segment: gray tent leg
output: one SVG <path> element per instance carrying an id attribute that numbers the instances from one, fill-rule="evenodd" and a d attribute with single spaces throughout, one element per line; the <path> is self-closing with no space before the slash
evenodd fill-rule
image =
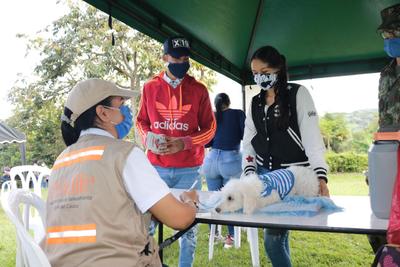
<path id="1" fill-rule="evenodd" d="M 21 161 L 22 165 L 26 165 L 26 149 L 25 142 L 21 143 L 20 145 Z"/>
<path id="2" fill-rule="evenodd" d="M 242 107 L 244 112 L 246 113 L 246 98 L 245 85 L 242 85 Z"/>

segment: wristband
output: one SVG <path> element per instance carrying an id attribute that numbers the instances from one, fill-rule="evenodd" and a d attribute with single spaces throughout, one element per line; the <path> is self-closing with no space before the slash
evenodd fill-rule
<path id="1" fill-rule="evenodd" d="M 184 150 L 190 150 L 192 147 L 192 138 L 190 136 L 186 136 L 182 138 L 184 145 Z"/>

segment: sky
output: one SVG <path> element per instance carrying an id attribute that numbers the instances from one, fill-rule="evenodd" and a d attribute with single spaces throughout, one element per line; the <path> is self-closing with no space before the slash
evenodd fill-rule
<path id="1" fill-rule="evenodd" d="M 342 112 L 351 112 L 364 109 L 378 109 L 378 93 L 379 73 L 367 74 L 345 76 L 328 78 L 312 79 L 308 80 L 292 81 L 290 82 L 298 83 L 306 87 L 312 95 L 317 111 L 322 117 L 325 113 Z M 214 99 L 216 94 L 223 92 L 228 94 L 231 99 L 231 108 L 242 108 L 241 85 L 227 78 L 220 74 L 216 74 L 218 82 L 215 87 L 214 92 L 209 95 Z M 255 89 L 254 93 L 258 93 L 260 89 Z"/>
<path id="2" fill-rule="evenodd" d="M 10 89 L 18 78 L 18 74 L 21 73 L 25 76 L 29 76 L 33 71 L 34 66 L 39 62 L 40 56 L 34 53 L 26 58 L 26 41 L 22 39 L 16 38 L 16 34 L 21 34 L 33 35 L 50 24 L 55 20 L 65 14 L 66 9 L 59 5 L 57 5 L 55 0 L 42 0 L 36 1 L 22 0 L 4 1 L 2 8 L 3 11 L 0 17 L 0 25 L 2 25 L 0 48 L 0 120 L 4 120 L 11 115 L 12 107 L 7 101 L 7 95 Z"/>
<path id="3" fill-rule="evenodd" d="M 40 56 L 36 54 L 26 56 L 26 49 L 25 40 L 16 38 L 16 33 L 21 33 L 33 36 L 40 30 L 51 24 L 55 20 L 65 14 L 66 8 L 52 0 L 29 1 L 25 0 L 15 0 L 4 2 L 2 8 L 8 12 L 3 12 L 0 18 L 0 25 L 3 25 L 2 30 L 0 46 L 0 120 L 4 120 L 12 114 L 12 106 L 7 101 L 7 94 L 17 79 L 19 72 L 28 77 L 33 72 L 34 65 L 39 62 Z M 299 83 L 307 87 L 313 97 L 318 113 L 322 115 L 328 112 L 350 112 L 362 109 L 377 109 L 378 105 L 378 86 L 379 74 L 367 74 L 318 79 L 297 81 Z M 210 94 L 212 102 L 216 94 L 220 92 L 225 92 L 231 97 L 231 108 L 242 108 L 242 103 L 241 86 L 237 83 L 220 74 L 217 74 L 217 83 Z"/>

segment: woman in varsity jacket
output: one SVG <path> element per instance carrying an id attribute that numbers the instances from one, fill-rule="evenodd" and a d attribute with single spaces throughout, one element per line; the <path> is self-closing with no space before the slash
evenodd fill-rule
<path id="1" fill-rule="evenodd" d="M 320 181 L 320 195 L 329 196 L 329 191 L 327 185 L 327 165 L 324 158 L 325 148 L 320 131 L 317 113 L 311 96 L 305 87 L 297 84 L 288 83 L 286 60 L 276 49 L 270 46 L 265 46 L 258 49 L 251 58 L 251 66 L 255 83 L 262 89 L 259 94 L 253 97 L 246 116 L 243 144 L 243 155 L 242 166 L 245 175 L 256 172 L 260 174 L 294 165 L 310 167 L 315 171 Z M 265 229 L 265 248 L 273 266 L 291 266 L 288 238 L 288 231 L 281 229 Z"/>
<path id="2" fill-rule="evenodd" d="M 69 94 L 61 119 L 62 136 L 67 146 L 54 163 L 49 181 L 46 224 L 47 234 L 41 245 L 46 253 L 52 266 L 161 266 L 157 245 L 148 232 L 150 217 L 153 216 L 165 224 L 176 229 L 185 229 L 194 221 L 198 197 L 195 191 L 185 192 L 181 195 L 182 203 L 172 195 L 168 187 L 148 160 L 146 156 L 134 143 L 122 140 L 129 132 L 132 126 L 132 117 L 129 106 L 125 105 L 126 100 L 133 97 L 133 91 L 118 88 L 115 84 L 98 79 L 90 79 L 78 83 Z"/>

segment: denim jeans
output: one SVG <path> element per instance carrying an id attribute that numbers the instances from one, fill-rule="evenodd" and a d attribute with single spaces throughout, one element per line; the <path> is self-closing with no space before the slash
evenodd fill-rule
<path id="1" fill-rule="evenodd" d="M 291 267 L 290 252 L 288 236 L 289 238 L 289 231 L 284 229 L 272 229 L 266 228 L 264 231 L 264 244 L 266 252 L 271 261 L 273 267 Z M 263 167 L 259 166 L 256 168 L 258 169 L 257 173 L 262 175 L 270 171 Z"/>
<path id="2" fill-rule="evenodd" d="M 232 178 L 239 178 L 241 174 L 242 170 L 241 166 L 242 156 L 240 152 L 236 150 L 226 150 L 212 149 L 207 155 L 205 159 L 202 167 L 200 172 L 205 175 L 209 192 L 210 191 L 215 191 L 219 190 Z M 228 229 L 229 235 L 234 236 L 234 227 L 228 224 Z"/>
<path id="3" fill-rule="evenodd" d="M 194 189 L 201 190 L 201 178 L 199 174 L 199 167 L 185 168 L 165 168 L 157 166 L 154 166 L 160 176 L 166 183 L 170 188 L 187 189 L 191 187 L 195 180 L 199 180 Z M 197 240 L 197 233 L 198 229 L 196 225 L 183 235 L 180 239 L 179 267 L 191 267 L 193 263 L 195 251 Z M 149 231 L 154 233 L 154 228 Z"/>

